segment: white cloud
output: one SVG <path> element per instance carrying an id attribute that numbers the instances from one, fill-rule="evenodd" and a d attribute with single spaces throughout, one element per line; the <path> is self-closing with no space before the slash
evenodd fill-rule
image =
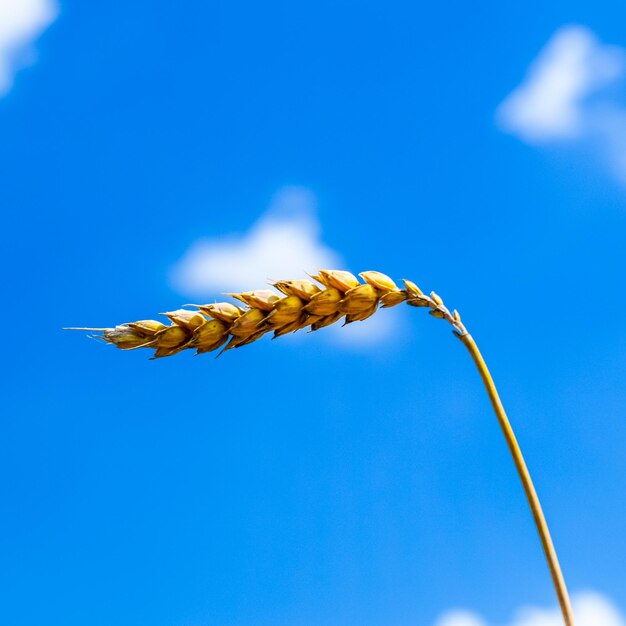
<path id="1" fill-rule="evenodd" d="M 595 160 L 604 164 L 626 185 L 626 66 L 626 49 L 604 44 L 587 28 L 582 26 L 566 26 L 556 32 L 531 66 L 523 83 L 510 94 L 497 109 L 496 118 L 501 128 L 527 142 L 536 145 L 549 145 L 557 142 L 562 146 L 581 148 Z"/>
<path id="2" fill-rule="evenodd" d="M 0 0 L 0 96 L 4 95 L 12 86 L 15 73 L 22 67 L 30 63 L 34 57 L 34 53 L 31 47 L 33 42 L 41 33 L 55 18 L 58 11 L 56 2 L 52 0 Z"/>
<path id="3" fill-rule="evenodd" d="M 582 592 L 572 596 L 572 607 L 578 626 L 626 626 L 626 619 L 606 596 L 595 592 Z M 559 608 L 545 609 L 533 607 L 524 607 L 518 611 L 509 626 L 562 626 L 563 621 Z M 487 622 L 476 614 L 463 610 L 449 612 L 440 617 L 434 626 L 488 626 Z"/>
<path id="4" fill-rule="evenodd" d="M 530 142 L 579 136 L 586 131 L 585 108 L 587 98 L 619 77 L 624 72 L 626 55 L 621 48 L 601 44 L 590 30 L 581 26 L 568 26 L 557 31 L 530 67 L 525 81 L 507 97 L 498 110 L 498 119 L 504 129 Z"/>
<path id="5" fill-rule="evenodd" d="M 320 226 L 315 216 L 315 198 L 311 192 L 302 188 L 290 187 L 282 190 L 276 195 L 268 212 L 244 235 L 200 240 L 194 243 L 172 271 L 173 286 L 182 293 L 191 296 L 206 296 L 221 292 L 265 288 L 269 279 L 306 278 L 306 273 L 314 273 L 317 269 L 340 267 L 344 265 L 339 255 L 320 240 Z"/>
<path id="6" fill-rule="evenodd" d="M 321 228 L 316 216 L 316 201 L 311 191 L 300 187 L 286 187 L 276 194 L 268 211 L 243 235 L 201 239 L 192 244 L 183 257 L 172 269 L 170 277 L 173 288 L 187 297 L 212 299 L 223 293 L 267 288 L 268 280 L 304 278 L 320 269 L 346 269 L 346 265 L 339 254 L 321 241 Z M 355 322 L 343 328 L 338 324 L 318 331 L 344 347 L 369 348 L 390 340 L 399 330 L 399 315 L 385 310 L 362 322 Z"/>

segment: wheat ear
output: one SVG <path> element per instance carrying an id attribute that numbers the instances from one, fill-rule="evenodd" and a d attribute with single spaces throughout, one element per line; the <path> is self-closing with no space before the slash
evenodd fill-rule
<path id="1" fill-rule="evenodd" d="M 465 328 L 457 311 L 450 312 L 439 295 L 433 292 L 426 296 L 412 281 L 404 280 L 404 289 L 400 289 L 391 278 L 379 272 L 369 271 L 361 273 L 363 284 L 351 272 L 336 270 L 321 270 L 312 277 L 319 285 L 307 279 L 277 281 L 272 284 L 277 291 L 263 290 L 227 294 L 246 306 L 225 302 L 190 306 L 197 310 L 181 309 L 163 314 L 170 320 L 169 326 L 154 320 L 143 320 L 119 325 L 113 328 L 74 328 L 70 330 L 100 331 L 98 337 L 124 350 L 146 347 L 155 349 L 154 358 L 170 356 L 187 349 L 195 349 L 197 355 L 222 348 L 220 353 L 252 343 L 268 332 L 273 332 L 273 338 L 308 327 L 314 331 L 344 319 L 344 324 L 365 320 L 376 312 L 379 307 L 386 308 L 405 302 L 411 306 L 428 308 L 430 314 L 451 324 L 454 333 L 467 348 L 480 374 L 514 462 L 529 504 L 551 575 L 565 625 L 575 626 L 568 593 L 542 508 L 520 448 L 488 368 L 474 340 Z"/>

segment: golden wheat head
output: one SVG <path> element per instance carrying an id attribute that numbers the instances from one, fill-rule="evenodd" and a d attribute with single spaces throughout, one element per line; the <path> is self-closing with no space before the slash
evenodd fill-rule
<path id="1" fill-rule="evenodd" d="M 98 337 L 123 350 L 133 350 L 139 348 L 154 348 L 154 358 L 170 356 L 187 349 L 193 349 L 197 355 L 222 348 L 220 353 L 252 343 L 270 331 L 274 338 L 309 327 L 310 331 L 315 331 L 343 319 L 345 324 L 365 320 L 382 308 L 392 307 L 404 302 L 412 306 L 429 308 L 432 316 L 451 322 L 457 335 L 466 334 L 457 311 L 450 313 L 439 296 L 434 292 L 427 296 L 411 281 L 403 279 L 404 289 L 399 288 L 391 278 L 377 271 L 367 271 L 359 274 L 363 282 L 350 272 L 341 270 L 320 270 L 312 279 L 282 280 L 273 283 L 274 290 L 267 289 L 238 293 L 228 293 L 238 304 L 230 302 L 183 305 L 194 309 L 183 308 L 162 314 L 168 319 L 169 324 L 154 320 L 143 320 L 121 324 L 111 328 L 77 328 L 72 330 L 100 331 Z"/>

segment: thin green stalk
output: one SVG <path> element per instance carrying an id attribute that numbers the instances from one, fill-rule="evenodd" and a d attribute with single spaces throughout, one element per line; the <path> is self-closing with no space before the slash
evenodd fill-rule
<path id="1" fill-rule="evenodd" d="M 512 456 L 526 495 L 542 545 L 557 596 L 564 622 L 566 626 L 575 626 L 574 618 L 568 593 L 548 527 L 542 508 L 520 448 L 499 396 L 493 380 L 485 362 L 474 340 L 470 334 L 466 332 L 456 334 L 468 350 L 480 374 L 509 449 Z"/>

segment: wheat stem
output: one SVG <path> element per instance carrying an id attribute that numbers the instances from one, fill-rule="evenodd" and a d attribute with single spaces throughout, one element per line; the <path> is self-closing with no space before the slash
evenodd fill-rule
<path id="1" fill-rule="evenodd" d="M 404 289 L 399 289 L 391 278 L 374 270 L 360 273 L 365 285 L 349 272 L 338 270 L 321 270 L 313 278 L 319 285 L 307 280 L 282 280 L 272 284 L 281 294 L 268 290 L 228 294 L 246 306 L 224 302 L 194 306 L 197 311 L 182 309 L 166 313 L 171 325 L 153 320 L 143 320 L 119 325 L 113 328 L 76 328 L 72 330 L 101 330 L 103 340 L 125 350 L 147 347 L 155 350 L 154 358 L 167 357 L 188 349 L 195 349 L 197 354 L 214 351 L 223 346 L 222 351 L 249 345 L 270 331 L 276 337 L 308 327 L 315 331 L 345 318 L 344 324 L 364 320 L 376 313 L 379 307 L 386 308 L 405 302 L 411 306 L 428 308 L 430 314 L 451 324 L 454 333 L 468 349 L 479 371 L 521 480 L 541 541 L 566 626 L 574 626 L 574 620 L 566 587 L 544 515 L 527 467 L 489 371 L 473 339 L 463 324 L 457 310 L 450 312 L 439 295 L 433 292 L 426 296 L 412 281 L 404 280 Z"/>
<path id="2" fill-rule="evenodd" d="M 525 492 L 541 542 L 548 565 L 565 625 L 570 626 L 575 626 L 574 618 L 568 593 L 563 576 L 545 517 L 528 469 L 511 425 L 508 419 L 491 375 L 474 339 L 468 332 L 458 336 L 469 352 L 480 374 L 514 462 Z"/>

